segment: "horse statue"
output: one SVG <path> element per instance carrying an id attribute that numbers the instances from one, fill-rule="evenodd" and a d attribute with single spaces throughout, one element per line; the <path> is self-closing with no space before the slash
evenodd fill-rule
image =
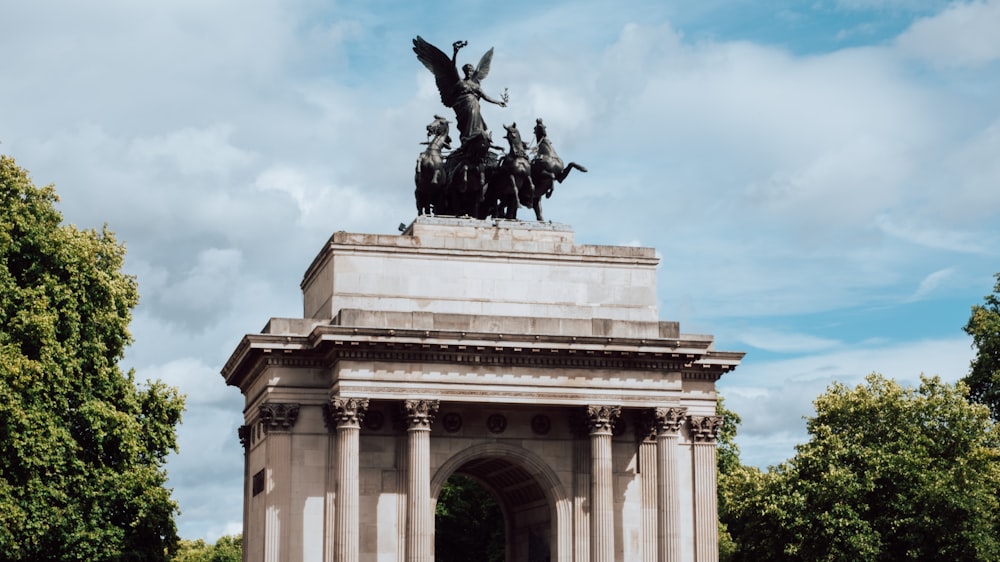
<path id="1" fill-rule="evenodd" d="M 422 143 L 428 146 L 417 158 L 415 174 L 415 196 L 418 215 L 431 214 L 442 211 L 444 193 L 447 182 L 442 149 L 450 149 L 449 123 L 445 118 L 435 115 L 435 120 L 426 127 L 429 140 Z"/>
<path id="2" fill-rule="evenodd" d="M 541 118 L 537 118 L 534 130 L 537 144 L 534 158 L 531 162 L 531 178 L 535 188 L 530 206 L 533 208 L 538 221 L 543 221 L 541 202 L 542 197 L 549 198 L 553 192 L 555 182 L 561 183 L 574 168 L 587 173 L 586 168 L 574 162 L 570 163 L 564 167 L 563 162 L 556 152 L 547 136 L 546 129 Z"/>
<path id="3" fill-rule="evenodd" d="M 530 172 L 531 168 L 526 148 L 515 123 L 510 126 L 503 125 L 506 132 L 505 137 L 509 145 L 509 150 L 500 161 L 499 166 L 490 182 L 491 200 L 497 200 L 497 206 L 493 217 L 515 220 L 519 203 L 529 207 L 534 197 L 534 188 Z"/>
<path id="4" fill-rule="evenodd" d="M 481 131 L 463 140 L 461 147 L 449 154 L 445 164 L 449 179 L 446 191 L 447 199 L 447 213 L 456 216 L 466 216 L 483 219 L 488 209 L 482 206 L 489 181 L 497 164 L 497 157 L 490 150 L 492 143 L 488 132 Z"/>

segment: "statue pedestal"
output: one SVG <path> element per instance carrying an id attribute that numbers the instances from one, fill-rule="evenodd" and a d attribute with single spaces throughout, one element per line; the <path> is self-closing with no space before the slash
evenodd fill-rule
<path id="1" fill-rule="evenodd" d="M 619 320 L 653 322 L 658 320 L 656 301 L 656 255 L 652 248 L 574 245 L 572 230 L 563 225 L 514 221 L 419 217 L 402 235 L 334 234 L 306 272 L 303 284 L 305 318 L 333 318 L 341 308 L 401 312 L 426 312 L 550 318 Z"/>

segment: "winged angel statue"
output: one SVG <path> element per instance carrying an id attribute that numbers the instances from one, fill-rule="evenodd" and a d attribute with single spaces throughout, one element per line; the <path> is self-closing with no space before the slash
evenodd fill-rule
<path id="1" fill-rule="evenodd" d="M 469 139 L 479 134 L 485 134 L 487 129 L 480 110 L 480 99 L 506 108 L 508 99 L 505 92 L 501 100 L 493 99 L 483 91 L 480 84 L 488 75 L 493 55 L 493 47 L 483 55 L 475 68 L 470 64 L 463 65 L 462 70 L 465 78 L 459 78 L 456 62 L 458 51 L 467 45 L 467 41 L 458 41 L 453 44 L 453 54 L 450 58 L 438 48 L 418 36 L 413 41 L 413 49 L 421 63 L 434 74 L 437 87 L 444 105 L 455 110 L 458 131 L 463 144 Z"/>

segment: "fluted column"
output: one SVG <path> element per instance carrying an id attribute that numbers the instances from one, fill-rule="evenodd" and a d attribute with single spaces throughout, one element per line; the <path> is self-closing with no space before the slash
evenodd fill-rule
<path id="1" fill-rule="evenodd" d="M 259 417 L 261 426 L 266 434 L 265 453 L 266 478 L 265 491 L 265 526 L 263 534 L 263 562 L 280 562 L 288 559 L 290 525 L 289 516 L 289 502 L 291 486 L 291 431 L 299 415 L 299 404 L 281 403 L 265 403 L 259 407 Z"/>
<path id="2" fill-rule="evenodd" d="M 574 497 L 573 508 L 573 562 L 590 562 L 590 522 L 589 501 L 591 481 L 591 457 L 589 436 L 587 441 L 580 439 L 575 439 L 573 443 L 573 465 L 574 469 L 573 492 Z M 584 426 L 582 433 L 585 438 L 588 432 Z"/>
<path id="3" fill-rule="evenodd" d="M 367 410 L 369 401 L 361 398 L 343 398 L 335 396 L 330 399 L 329 410 L 331 419 L 336 427 L 337 439 L 337 467 L 334 545 L 334 562 L 357 562 L 359 558 L 360 513 L 359 508 L 359 444 L 360 424 Z"/>
<path id="4" fill-rule="evenodd" d="M 252 444 L 252 426 L 248 425 L 241 425 L 238 429 L 238 437 L 244 451 L 244 482 L 243 505 L 243 529 L 244 545 L 251 539 L 251 533 L 248 532 L 248 528 L 250 519 L 250 499 L 252 495 L 252 483 L 250 475 L 249 458 L 249 451 Z M 242 561 L 247 562 L 248 558 L 249 548 L 244 548 L 242 552 Z"/>
<path id="5" fill-rule="evenodd" d="M 654 416 L 656 431 L 657 473 L 657 524 L 658 562 L 681 562 L 681 519 L 679 494 L 678 455 L 677 448 L 679 428 L 683 421 L 686 408 L 670 407 L 663 407 L 654 409 Z"/>
<path id="6" fill-rule="evenodd" d="M 620 406 L 592 405 L 587 407 L 587 420 L 591 446 L 591 537 L 590 544 L 591 562 L 614 562 L 613 466 L 612 461 L 612 426 L 620 414 Z"/>
<path id="7" fill-rule="evenodd" d="M 693 443 L 695 511 L 694 515 L 695 537 L 695 562 L 718 562 L 718 534 L 716 439 L 723 422 L 722 416 L 688 416 Z"/>
<path id="8" fill-rule="evenodd" d="M 658 527 L 657 523 L 658 497 L 658 478 L 656 433 L 653 410 L 637 412 L 635 420 L 636 435 L 638 442 L 638 460 L 637 471 L 640 477 L 641 513 L 641 540 L 640 549 L 642 562 L 658 562 Z"/>
<path id="9" fill-rule="evenodd" d="M 429 472 L 430 454 L 429 448 L 430 428 L 439 406 L 439 400 L 405 400 L 403 404 L 405 419 L 407 424 L 408 450 L 406 549 L 406 562 L 429 562 L 433 560 L 432 541 L 434 518 L 430 504 L 430 476 Z"/>

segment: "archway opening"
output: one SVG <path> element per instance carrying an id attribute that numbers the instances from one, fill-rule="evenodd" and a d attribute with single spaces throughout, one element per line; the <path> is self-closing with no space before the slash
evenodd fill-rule
<path id="1" fill-rule="evenodd" d="M 435 562 L 453 562 L 473 560 L 486 560 L 490 562 L 549 562 L 552 549 L 553 506 L 538 480 L 520 463 L 508 456 L 495 456 L 489 455 L 468 460 L 451 474 L 437 497 L 435 532 Z"/>
<path id="2" fill-rule="evenodd" d="M 439 494 L 435 510 L 435 562 L 466 562 L 479 559 L 484 562 L 505 562 L 505 517 L 494 495 L 472 477 L 456 473 L 446 481 Z"/>

